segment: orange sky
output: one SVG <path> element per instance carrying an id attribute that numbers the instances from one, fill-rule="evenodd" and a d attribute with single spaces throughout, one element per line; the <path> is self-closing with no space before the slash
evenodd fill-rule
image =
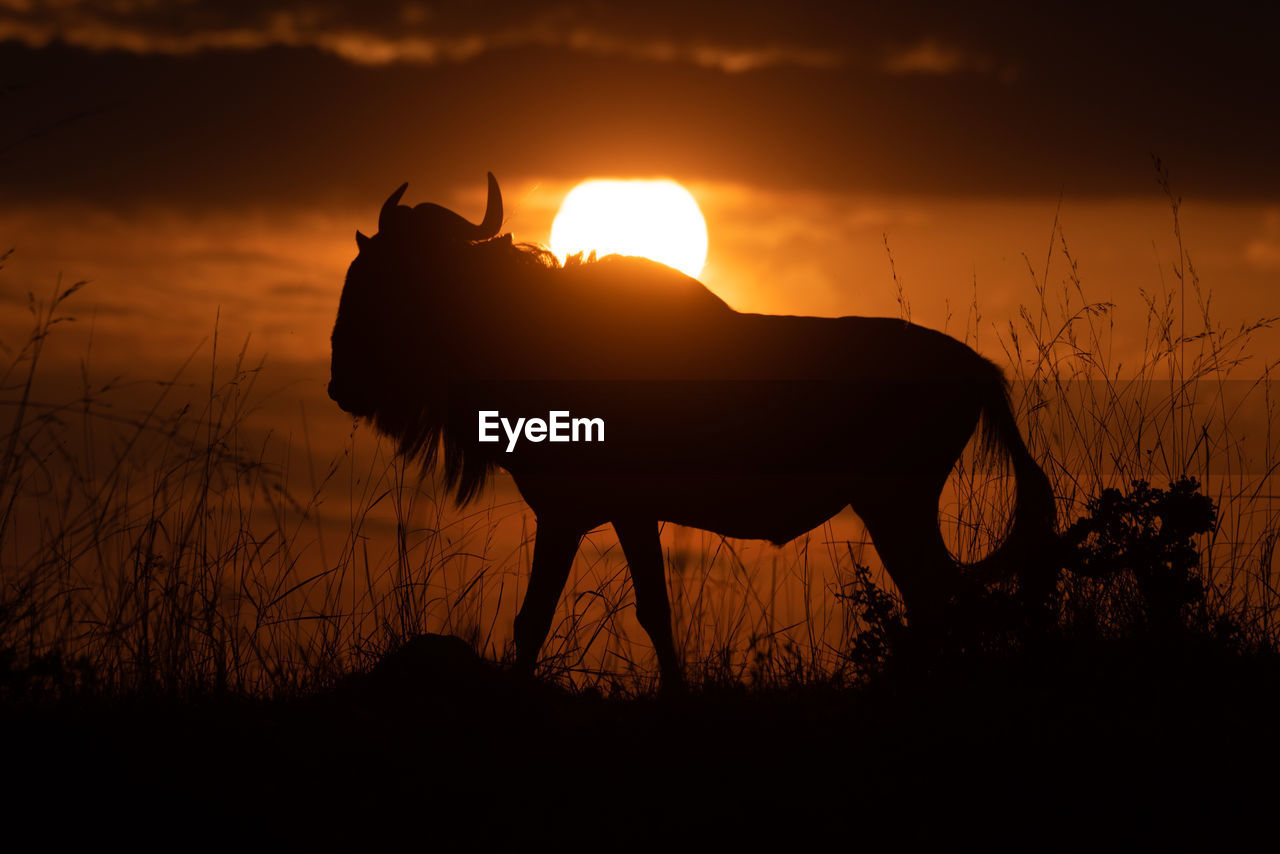
<path id="1" fill-rule="evenodd" d="M 916 321 L 964 336 L 975 291 L 982 317 L 978 344 L 997 357 L 995 333 L 1035 298 L 1033 271 L 1058 290 L 1070 273 L 1062 242 L 1076 262 L 1086 298 L 1115 302 L 1122 331 L 1140 336 L 1145 311 L 1140 294 L 1177 289 L 1171 270 L 1177 254 L 1168 202 L 1157 191 L 1141 199 L 1054 199 L 997 200 L 768 190 L 742 185 L 689 181 L 709 223 L 710 249 L 703 281 L 737 309 L 762 313 L 897 315 L 900 311 L 888 253 Z M 152 204 L 127 217 L 82 203 L 25 204 L 0 217 L 0 228 L 16 251 L 3 275 L 8 306 L 1 315 L 11 336 L 24 327 L 26 290 L 44 294 L 60 275 L 92 282 L 74 302 L 82 320 L 95 316 L 98 337 L 116 334 L 149 359 L 174 359 L 211 332 L 218 313 L 223 334 L 236 341 L 252 333 L 255 348 L 275 361 L 323 362 L 346 266 L 355 255 L 354 231 L 375 232 L 378 199 L 360 209 L 268 207 L 203 215 Z M 1280 274 L 1280 205 L 1189 201 L 1180 210 L 1184 241 L 1220 324 L 1234 325 L 1274 312 L 1271 289 Z M 517 239 L 546 243 L 553 215 L 570 182 L 506 180 L 507 228 Z M 474 181 L 428 193 L 411 184 L 407 199 L 436 198 L 479 217 L 484 184 Z M 1258 355 L 1277 352 L 1263 336 Z M 1056 213 L 1059 229 L 1049 257 Z M 148 334 L 133 334 L 140 323 Z"/>
<path id="2" fill-rule="evenodd" d="M 1162 156 L 1183 206 L 1184 237 L 1223 323 L 1235 324 L 1268 313 L 1268 291 L 1280 276 L 1280 173 L 1273 161 L 1280 120 L 1259 95 L 1280 87 L 1280 70 L 1265 27 L 1229 3 L 1195 19 L 1103 6 L 970 7 L 917 1 L 884 8 L 858 3 L 725 4 L 698 2 L 648 4 L 643 14 L 615 4 L 529 2 L 480 7 L 460 2 L 301 2 L 149 4 L 0 0 L 0 243 L 18 250 L 0 281 L 0 296 L 15 306 L 58 274 L 91 280 L 102 333 L 118 327 L 138 353 L 175 354 L 209 330 L 218 305 L 228 334 L 249 333 L 274 360 L 321 358 L 356 227 L 371 233 L 381 199 L 407 179 L 412 201 L 437 201 L 479 213 L 486 170 L 499 176 L 507 199 L 507 227 L 521 240 L 545 241 L 556 205 L 573 184 L 588 177 L 671 177 L 689 186 L 704 207 L 711 235 L 705 282 L 741 310 L 817 314 L 897 314 L 885 239 L 918 321 L 937 326 L 961 324 L 976 287 L 985 323 L 1005 324 L 1032 293 L 1024 254 L 1042 277 L 1056 211 L 1090 298 L 1127 302 L 1159 289 L 1175 257 L 1168 203 L 1157 185 L 1151 155 Z M 1066 269 L 1057 253 L 1046 283 L 1061 283 Z"/>
<path id="3" fill-rule="evenodd" d="M 1148 324 L 1144 296 L 1181 295 L 1172 272 L 1178 257 L 1169 202 L 1157 182 L 1151 154 L 1161 156 L 1180 195 L 1182 236 L 1218 324 L 1231 329 L 1275 313 L 1280 272 L 1280 172 L 1274 161 L 1280 114 L 1267 108 L 1280 84 L 1273 31 L 1251 6 L 1221 3 L 1195 16 L 1103 5 L 898 3 L 888 9 L 861 3 L 645 3 L 300 2 L 141 4 L 0 0 L 0 247 L 16 249 L 0 274 L 0 341 L 15 352 L 29 323 L 28 293 L 47 298 L 57 283 L 88 279 L 42 357 L 39 393 L 48 401 L 76 399 L 82 379 L 165 380 L 194 353 L 176 400 L 205 387 L 216 328 L 221 379 L 243 345 L 251 364 L 266 358 L 242 441 L 266 443 L 298 484 L 352 450 L 352 422 L 327 399 L 329 336 L 357 228 L 373 234 L 381 201 L 407 179 L 407 203 L 434 201 L 479 218 L 488 170 L 502 182 L 508 230 L 519 240 L 545 242 L 558 204 L 575 182 L 594 177 L 671 177 L 692 190 L 707 217 L 710 245 L 704 282 L 737 309 L 766 313 L 898 315 L 901 308 L 888 254 L 916 322 L 945 329 L 1001 362 L 1022 305 L 1037 311 L 1036 280 L 1043 282 L 1053 312 L 1078 308 L 1066 243 L 1085 299 L 1112 302 L 1111 365 L 1137 366 Z M 488 496 L 509 529 L 494 549 L 514 549 L 523 529 L 508 480 Z M 1238 376 L 1256 376 L 1280 351 L 1274 332 L 1256 332 Z M 346 535 L 354 466 L 318 511 Z M 744 550 L 753 571 L 801 562 L 794 544 L 782 553 L 754 543 Z M 700 533 L 669 534 L 676 562 L 698 552 Z M 156 385 L 126 386 L 119 404 L 145 402 Z M 847 511 L 835 536 L 854 536 Z"/>
<path id="4" fill-rule="evenodd" d="M 1195 20 L 1082 6 L 958 11 L 943 3 L 908 3 L 889 11 L 859 4 L 809 3 L 727 8 L 715 3 L 658 4 L 643 14 L 596 3 L 521 3 L 492 8 L 445 2 L 132 5 L 0 1 L 0 244 L 16 248 L 0 278 L 0 337 L 19 342 L 27 324 L 27 294 L 48 295 L 59 278 L 92 282 L 68 307 L 78 317 L 45 357 L 51 383 L 74 387 L 91 338 L 95 370 L 164 377 L 218 331 L 221 345 L 267 360 L 272 417 L 291 418 L 300 405 L 342 422 L 325 396 L 329 334 L 356 228 L 373 233 L 379 204 L 404 179 L 410 202 L 436 201 L 478 217 L 487 170 L 498 174 L 507 203 L 505 228 L 521 240 L 545 242 L 559 200 L 578 181 L 593 177 L 672 177 L 692 190 L 706 214 L 711 245 L 703 281 L 739 310 L 772 313 L 898 315 L 900 284 L 914 320 L 971 340 L 999 361 L 1021 306 L 1035 304 L 1038 279 L 1056 310 L 1067 291 L 1078 305 L 1064 244 L 1074 261 L 1085 300 L 1115 302 L 1112 364 L 1137 365 L 1147 329 L 1145 299 L 1177 291 L 1172 216 L 1150 156 L 1160 154 L 1180 195 L 1184 245 L 1212 302 L 1212 321 L 1232 329 L 1274 312 L 1271 294 L 1280 278 L 1280 172 L 1273 163 L 1278 116 L 1258 107 L 1280 81 L 1266 29 L 1228 5 Z M 1280 348 L 1265 330 L 1253 337 L 1243 375 L 1257 375 Z"/>

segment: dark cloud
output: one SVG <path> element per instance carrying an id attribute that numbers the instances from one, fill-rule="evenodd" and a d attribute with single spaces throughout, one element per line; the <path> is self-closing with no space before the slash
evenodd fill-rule
<path id="1" fill-rule="evenodd" d="M 1280 123 L 1270 103 L 1280 77 L 1261 14 L 1221 4 L 1192 18 L 1163 10 L 1040 4 L 763 4 L 550 2 L 538 3 L 137 2 L 0 0 L 0 106 L 8 120 L 0 134 L 0 193 L 13 198 L 78 197 L 112 205 L 160 199 L 205 206 L 364 200 L 405 180 L 455 185 L 461 175 L 508 174 L 570 179 L 590 174 L 661 174 L 779 186 L 944 194 L 1128 194 L 1153 190 L 1149 153 L 1162 154 L 1183 191 L 1233 198 L 1277 198 L 1280 186 L 1272 150 Z"/>
<path id="2" fill-rule="evenodd" d="M 534 46 L 666 62 L 681 62 L 735 72 L 776 65 L 833 66 L 843 62 L 841 52 L 800 41 L 775 41 L 767 29 L 733 35 L 696 25 L 699 15 L 690 15 L 685 29 L 651 26 L 656 17 L 649 13 L 637 20 L 628 12 L 596 3 L 433 3 L 409 1 L 386 3 L 284 2 L 233 2 L 153 3 L 116 0 L 83 0 L 79 2 L 41 2 L 37 0 L 3 0 L 0 4 L 0 40 L 14 40 L 39 48 L 56 41 L 87 49 L 182 55 L 211 50 L 255 50 L 273 47 L 316 48 L 360 64 L 464 62 L 492 50 Z M 717 12 L 710 21 L 724 20 Z"/>
<path id="3" fill-rule="evenodd" d="M 367 64 L 464 62 L 490 51 L 524 47 L 541 47 L 662 62 L 682 62 L 733 72 L 788 65 L 826 68 L 851 65 L 894 73 L 994 73 L 1007 79 L 1025 66 L 1086 80 L 1127 67 L 1176 76 L 1179 68 L 1205 80 L 1230 77 L 1243 66 L 1272 66 L 1266 11 L 1246 5 L 1220 3 L 1195 15 L 1177 14 L 1170 7 L 1114 4 L 901 2 L 893 4 L 847 2 L 763 2 L 743 4 L 694 0 L 655 0 L 640 5 L 583 0 L 494 0 L 481 4 L 466 0 L 398 0 L 354 3 L 347 0 L 0 0 L 0 38 L 41 48 L 55 41 L 87 49 L 183 55 L 210 50 L 256 50 L 273 47 L 314 48 Z"/>

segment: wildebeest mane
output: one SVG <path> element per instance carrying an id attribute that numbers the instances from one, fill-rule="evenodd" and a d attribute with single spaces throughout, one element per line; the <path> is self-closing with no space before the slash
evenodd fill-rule
<path id="1" fill-rule="evenodd" d="M 446 489 L 462 507 L 482 493 L 496 465 L 491 449 L 481 449 L 477 442 L 475 412 L 464 405 L 468 380 L 482 378 L 486 367 L 472 345 L 475 328 L 468 320 L 506 294 L 535 294 L 545 288 L 548 277 L 564 269 L 554 254 L 539 245 L 515 243 L 506 235 L 449 249 L 448 253 L 433 259 L 429 270 L 406 258 L 406 271 L 413 271 L 406 286 L 429 292 L 437 323 L 422 332 L 420 340 L 433 339 L 435 353 L 403 352 L 403 380 L 420 371 L 422 378 L 413 386 L 406 384 L 400 392 L 385 395 L 373 418 L 376 429 L 393 438 L 401 455 L 417 460 L 425 473 L 440 463 Z M 429 275 L 434 282 L 412 281 Z M 580 264 L 582 259 L 570 259 L 568 266 Z"/>

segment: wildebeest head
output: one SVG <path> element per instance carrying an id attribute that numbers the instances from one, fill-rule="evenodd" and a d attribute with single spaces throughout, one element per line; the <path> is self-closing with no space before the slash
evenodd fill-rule
<path id="1" fill-rule="evenodd" d="M 421 364 L 426 353 L 420 345 L 440 338 L 440 315 L 448 317 L 457 293 L 466 286 L 467 254 L 477 243 L 495 238 L 503 222 L 503 205 L 498 184 L 491 172 L 488 176 L 488 203 L 482 222 L 474 224 L 455 212 L 428 202 L 411 207 L 399 204 L 408 184 L 400 186 L 381 207 L 376 235 L 369 237 L 357 231 L 356 238 L 359 253 L 349 268 L 332 337 L 331 379 L 328 388 L 329 396 L 350 414 L 389 422 L 378 426 L 401 439 L 407 425 L 390 423 L 415 416 L 402 410 L 423 400 L 418 378 L 433 366 Z"/>

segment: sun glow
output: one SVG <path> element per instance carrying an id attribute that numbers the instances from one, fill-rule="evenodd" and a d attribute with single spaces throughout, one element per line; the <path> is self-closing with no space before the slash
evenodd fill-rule
<path id="1" fill-rule="evenodd" d="M 705 265 L 708 243 L 706 223 L 695 199 L 685 188 L 670 180 L 590 180 L 577 185 L 566 197 L 552 225 L 550 240 L 551 249 L 563 263 L 567 256 L 577 253 L 617 254 L 647 257 L 697 277 Z"/>

